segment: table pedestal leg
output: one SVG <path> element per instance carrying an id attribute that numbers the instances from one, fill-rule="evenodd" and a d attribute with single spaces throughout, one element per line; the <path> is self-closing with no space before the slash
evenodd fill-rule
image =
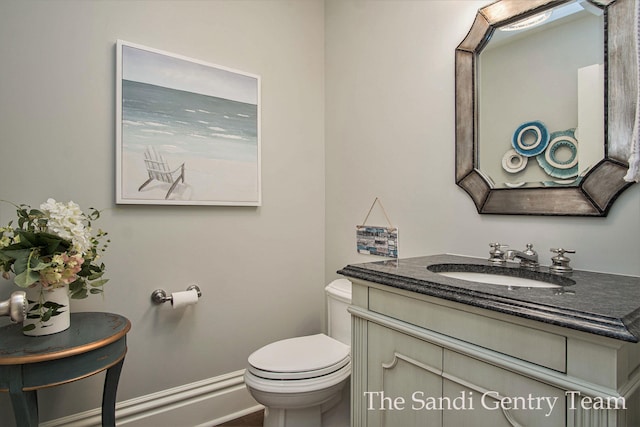
<path id="1" fill-rule="evenodd" d="M 102 427 L 115 427 L 115 409 L 117 389 L 120 375 L 124 361 L 124 356 L 119 362 L 107 369 L 106 374 L 103 393 L 102 410 Z"/>
<path id="2" fill-rule="evenodd" d="M 38 427 L 38 412 L 37 393 L 35 390 L 29 391 L 23 391 L 22 366 L 14 366 L 8 368 L 8 374 L 9 390 L 17 427 Z"/>

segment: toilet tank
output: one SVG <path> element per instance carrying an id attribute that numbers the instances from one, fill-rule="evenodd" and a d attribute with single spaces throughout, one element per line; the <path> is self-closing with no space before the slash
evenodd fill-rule
<path id="1" fill-rule="evenodd" d="M 333 338 L 347 345 L 351 346 L 351 316 L 347 309 L 351 302 L 351 297 L 352 293 L 350 280 L 345 279 L 336 279 L 325 287 L 327 304 L 328 328 L 328 335 Z"/>

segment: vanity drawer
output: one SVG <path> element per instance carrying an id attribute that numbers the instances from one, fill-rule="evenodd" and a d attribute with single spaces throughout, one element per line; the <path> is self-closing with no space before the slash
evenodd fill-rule
<path id="1" fill-rule="evenodd" d="M 443 334 L 561 372 L 566 372 L 566 337 L 453 308 L 369 287 L 369 310 L 421 327 Z"/>
<path id="2" fill-rule="evenodd" d="M 574 425 L 566 422 L 566 400 L 564 390 L 527 377 L 452 351 L 444 350 L 443 377 L 443 395 L 455 398 L 461 396 L 465 398 L 467 408 L 473 408 L 473 410 L 455 410 L 443 411 L 443 426 L 557 426 Z M 504 408 L 500 403 L 502 399 L 506 399 Z"/>

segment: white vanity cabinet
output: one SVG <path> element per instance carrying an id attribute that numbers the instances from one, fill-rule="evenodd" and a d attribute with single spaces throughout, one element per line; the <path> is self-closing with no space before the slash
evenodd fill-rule
<path id="1" fill-rule="evenodd" d="M 353 284 L 352 321 L 352 427 L 380 427 L 447 426 L 456 427 L 539 426 L 640 426 L 640 394 L 637 390 L 640 383 L 640 344 L 633 343 L 541 322 L 350 277 Z"/>

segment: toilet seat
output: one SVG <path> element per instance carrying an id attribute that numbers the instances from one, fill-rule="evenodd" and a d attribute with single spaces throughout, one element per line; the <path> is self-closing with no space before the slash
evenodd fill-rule
<path id="1" fill-rule="evenodd" d="M 272 400 L 277 395 L 286 396 L 286 405 L 292 405 L 291 401 L 298 395 L 300 397 L 305 394 L 317 392 L 332 394 L 331 390 L 336 387 L 341 388 L 343 383 L 348 380 L 351 374 L 351 362 L 349 359 L 346 365 L 339 369 L 328 374 L 313 378 L 291 379 L 288 380 L 265 378 L 260 377 L 259 374 L 254 374 L 254 369 L 250 366 L 245 372 L 244 377 L 245 383 L 255 397 L 257 392 L 270 394 Z"/>
<path id="2" fill-rule="evenodd" d="M 273 380 L 300 380 L 317 378 L 331 374 L 344 368 L 351 363 L 350 347 L 345 344 L 323 334 L 292 338 L 274 342 L 256 351 L 248 357 L 248 371 L 258 377 Z"/>

